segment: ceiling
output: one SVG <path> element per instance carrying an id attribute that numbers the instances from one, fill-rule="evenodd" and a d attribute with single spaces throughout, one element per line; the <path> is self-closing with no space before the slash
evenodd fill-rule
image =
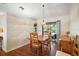
<path id="1" fill-rule="evenodd" d="M 43 5 L 42 3 L 1 3 L 0 6 L 0 11 L 4 11 L 10 13 L 20 16 L 22 16 L 29 17 L 34 19 L 38 19 L 43 17 L 43 12 L 42 14 L 43 10 L 42 4 Z M 71 4 L 67 3 L 45 3 L 47 4 L 43 4 L 45 5 L 44 10 L 44 17 L 55 17 L 60 16 L 69 15 L 70 13 Z M 24 9 L 25 10 L 22 10 L 18 7 L 22 6 Z"/>

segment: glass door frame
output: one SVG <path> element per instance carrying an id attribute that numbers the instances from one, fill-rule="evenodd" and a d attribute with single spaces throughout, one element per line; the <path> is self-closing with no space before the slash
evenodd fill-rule
<path id="1" fill-rule="evenodd" d="M 45 24 L 50 24 L 51 25 L 52 23 L 56 23 L 56 28 L 57 26 L 56 30 L 57 38 L 57 42 L 59 42 L 59 40 L 61 33 L 61 22 L 62 21 L 58 20 L 55 22 L 48 22 Z M 44 35 L 44 28 L 42 24 L 42 35 Z M 51 31 L 51 26 L 50 28 Z"/>
<path id="2" fill-rule="evenodd" d="M 44 35 L 44 26 L 42 24 L 42 35 Z M 47 24 L 51 25 L 53 23 L 57 23 L 55 22 L 48 22 L 45 24 L 49 25 Z M 51 28 L 50 26 L 50 30 L 51 32 Z"/>

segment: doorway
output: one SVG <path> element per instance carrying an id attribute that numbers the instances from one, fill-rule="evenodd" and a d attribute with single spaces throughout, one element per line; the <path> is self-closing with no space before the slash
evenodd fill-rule
<path id="1" fill-rule="evenodd" d="M 59 20 L 55 22 L 48 22 L 42 26 L 42 35 L 44 35 L 46 33 L 51 33 L 52 41 L 57 43 L 58 41 L 59 43 L 60 33 L 60 21 Z"/>

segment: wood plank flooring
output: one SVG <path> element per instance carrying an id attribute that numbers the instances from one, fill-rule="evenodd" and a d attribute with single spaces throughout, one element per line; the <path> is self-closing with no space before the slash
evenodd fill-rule
<path id="1" fill-rule="evenodd" d="M 0 56 L 5 56 L 5 52 L 0 49 Z"/>
<path id="2" fill-rule="evenodd" d="M 28 45 L 30 44 L 26 45 L 14 50 L 7 53 L 6 53 L 2 51 L 0 51 L 0 56 L 35 56 L 35 53 L 34 55 L 32 51 L 31 53 L 30 45 Z M 43 53 L 44 55 L 43 56 L 49 56 L 47 55 L 51 56 L 55 56 L 57 48 L 57 45 L 54 43 L 53 42 L 51 46 L 51 50 L 50 54 L 49 54 L 45 52 Z M 40 56 L 42 56 L 42 54 L 40 51 Z"/>

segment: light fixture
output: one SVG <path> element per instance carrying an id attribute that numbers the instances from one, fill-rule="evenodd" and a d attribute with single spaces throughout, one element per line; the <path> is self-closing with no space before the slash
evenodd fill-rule
<path id="1" fill-rule="evenodd" d="M 22 10 L 24 10 L 24 7 L 22 6 L 18 7 Z"/>
<path id="2" fill-rule="evenodd" d="M 42 7 L 43 9 L 42 13 L 43 11 L 43 25 L 45 25 L 44 14 L 44 9 L 45 5 L 43 3 Z"/>

